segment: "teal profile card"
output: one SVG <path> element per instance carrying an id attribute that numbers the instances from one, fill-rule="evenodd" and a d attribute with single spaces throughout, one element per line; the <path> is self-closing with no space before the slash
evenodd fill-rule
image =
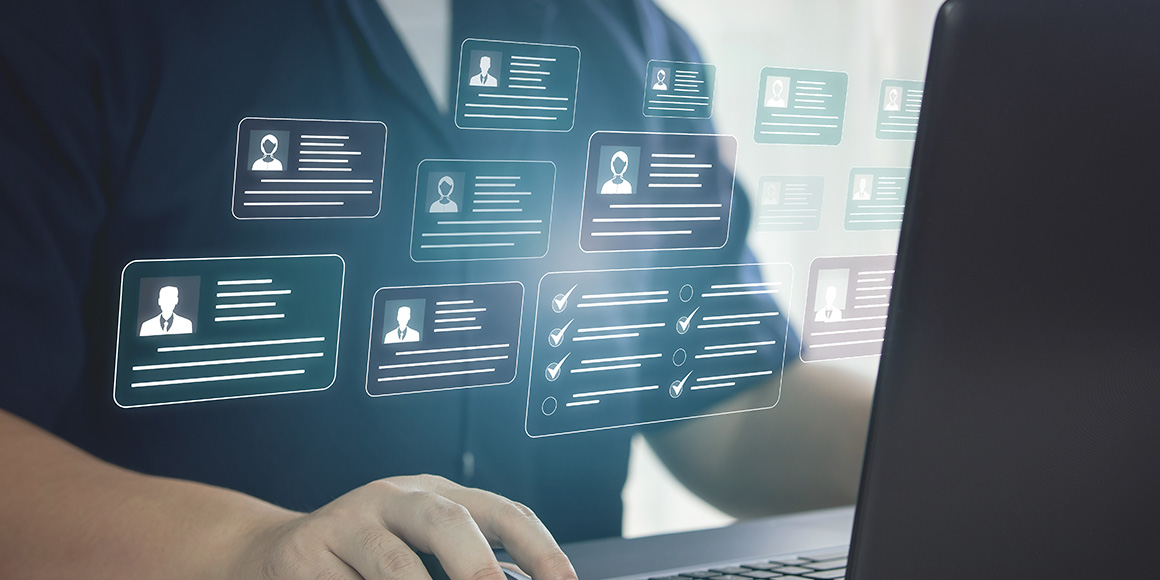
<path id="1" fill-rule="evenodd" d="M 544 161 L 424 160 L 418 165 L 416 183 L 416 200 L 412 227 L 411 256 L 414 262 L 528 258 L 542 258 L 548 250 L 555 179 L 555 164 Z"/>
<path id="2" fill-rule="evenodd" d="M 837 145 L 841 143 L 848 88 L 848 75 L 844 72 L 772 67 L 764 67 L 760 76 L 754 138 L 757 143 L 803 145 Z"/>
<path id="3" fill-rule="evenodd" d="M 571 46 L 475 39 L 467 39 L 462 43 L 457 83 L 455 118 L 456 126 L 463 129 L 483 129 L 549 131 L 570 131 L 574 123 L 580 59 L 580 49 Z"/>
<path id="4" fill-rule="evenodd" d="M 651 117 L 708 118 L 712 116 L 714 82 L 716 67 L 710 64 L 660 60 L 650 60 L 646 68 L 644 115 Z"/>
<path id="5" fill-rule="evenodd" d="M 877 115 L 876 138 L 886 140 L 915 140 L 923 97 L 924 83 L 920 81 L 897 80 L 887 79 L 882 82 Z"/>
<path id="6" fill-rule="evenodd" d="M 758 197 L 755 204 L 755 230 L 765 232 L 790 231 L 811 231 L 819 229 L 824 181 L 823 176 L 764 176 L 759 180 Z"/>
<path id="7" fill-rule="evenodd" d="M 910 168 L 856 168 L 852 169 L 846 203 L 845 230 L 899 230 L 903 217 Z"/>
<path id="8" fill-rule="evenodd" d="M 296 256 L 137 260 L 123 270 L 113 396 L 116 404 L 125 408 L 321 390 L 327 389 L 335 380 L 345 264 L 338 255 L 306 255 Z"/>

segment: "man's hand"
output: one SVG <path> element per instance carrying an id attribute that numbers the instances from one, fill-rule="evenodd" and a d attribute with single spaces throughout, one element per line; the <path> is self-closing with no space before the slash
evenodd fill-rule
<path id="1" fill-rule="evenodd" d="M 575 571 L 546 528 L 528 507 L 489 492 L 463 487 L 436 476 L 408 476 L 378 480 L 350 492 L 313 513 L 266 524 L 256 533 L 243 558 L 235 577 L 269 580 L 365 579 L 370 580 L 426 580 L 430 578 L 414 549 L 436 555 L 451 580 L 505 580 L 505 576 L 493 554 L 492 547 L 503 547 L 535 580 L 576 580 Z"/>

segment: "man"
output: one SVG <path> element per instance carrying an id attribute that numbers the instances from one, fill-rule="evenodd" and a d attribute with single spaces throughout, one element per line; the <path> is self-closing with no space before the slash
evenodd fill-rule
<path id="1" fill-rule="evenodd" d="M 417 342 L 421 340 L 421 335 L 419 331 L 411 328 L 408 325 L 411 319 L 411 308 L 408 306 L 402 306 L 398 309 L 396 318 L 398 326 L 387 332 L 384 338 L 384 344 L 392 344 Z"/>
<path id="2" fill-rule="evenodd" d="M 164 286 L 159 291 L 157 302 L 162 312 L 156 316 L 145 321 L 141 326 L 139 336 L 143 337 L 170 334 L 189 334 L 193 332 L 193 328 L 191 320 L 175 313 L 175 308 L 179 301 L 179 289 L 174 286 Z"/>
<path id="3" fill-rule="evenodd" d="M 469 81 L 469 86 L 496 87 L 498 83 L 497 78 L 489 74 L 492 59 L 488 56 L 481 56 L 479 60 L 479 68 L 480 72 L 476 75 L 472 76 Z"/>

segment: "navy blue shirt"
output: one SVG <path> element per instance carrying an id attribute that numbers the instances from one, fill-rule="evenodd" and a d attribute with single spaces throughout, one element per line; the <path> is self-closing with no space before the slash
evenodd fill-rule
<path id="1" fill-rule="evenodd" d="M 598 130 L 711 132 L 708 122 L 647 119 L 640 114 L 645 65 L 652 58 L 696 62 L 696 50 L 677 26 L 646 1 L 455 1 L 450 55 L 455 65 L 463 38 L 477 38 L 574 45 L 583 52 L 575 128 L 567 133 L 465 131 L 438 112 L 394 31 L 374 0 L 298 0 L 270 2 L 37 2 L 4 7 L 0 22 L 0 359 L 0 405 L 110 462 L 144 472 L 230 487 L 292 509 L 311 510 L 368 481 L 396 474 L 433 473 L 512 497 L 532 507 L 561 541 L 620 534 L 620 495 L 627 471 L 629 428 L 532 440 L 523 431 L 527 391 L 526 370 L 510 385 L 373 399 L 364 391 L 371 296 L 379 286 L 520 279 L 530 289 L 543 271 L 592 265 L 575 244 L 553 243 L 547 258 L 503 263 L 415 263 L 407 257 L 416 165 L 423 159 L 545 159 L 557 165 L 553 239 L 576 240 L 588 136 Z M 337 381 L 322 392 L 133 409 L 119 409 L 111 396 L 121 270 L 134 259 L 339 253 L 347 265 Z M 237 221 L 231 214 L 236 125 L 248 117 L 379 120 L 389 128 L 382 210 L 375 219 Z M 664 263 L 735 263 L 748 257 L 743 244 L 749 209 L 738 194 L 730 244 L 722 251 L 617 258 L 616 266 Z"/>

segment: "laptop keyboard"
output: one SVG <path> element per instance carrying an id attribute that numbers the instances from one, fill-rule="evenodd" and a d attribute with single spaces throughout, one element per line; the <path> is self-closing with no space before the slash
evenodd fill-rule
<path id="1" fill-rule="evenodd" d="M 806 555 L 774 558 L 774 559 L 739 564 L 735 566 L 719 567 L 680 573 L 674 575 L 653 577 L 648 580 L 767 580 L 772 579 L 799 580 L 803 579 L 816 580 L 844 580 L 847 562 L 847 550 L 824 553 L 810 553 Z"/>

